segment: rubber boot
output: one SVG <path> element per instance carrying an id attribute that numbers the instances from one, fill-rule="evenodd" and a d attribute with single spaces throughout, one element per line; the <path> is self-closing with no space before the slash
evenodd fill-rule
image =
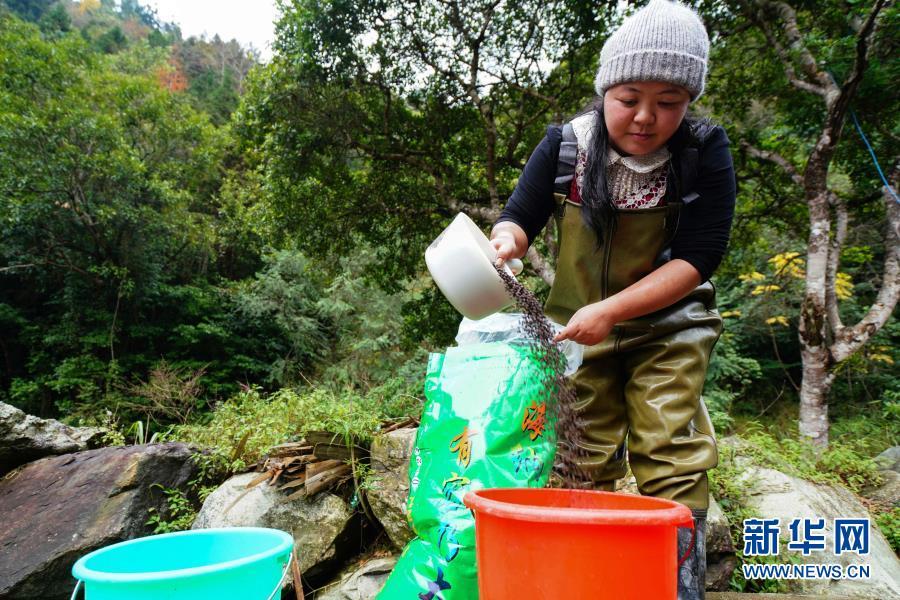
<path id="1" fill-rule="evenodd" d="M 681 562 L 678 571 L 678 600 L 703 600 L 705 596 L 706 554 L 706 510 L 692 510 L 694 529 L 678 528 L 678 557 Z"/>

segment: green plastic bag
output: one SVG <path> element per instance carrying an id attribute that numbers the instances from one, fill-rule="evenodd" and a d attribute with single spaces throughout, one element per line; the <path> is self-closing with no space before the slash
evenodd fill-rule
<path id="1" fill-rule="evenodd" d="M 512 487 L 544 487 L 548 480 L 556 451 L 555 431 L 549 424 L 541 382 L 541 366 L 530 343 L 512 342 L 473 343 L 448 349 L 446 354 L 430 354 L 425 385 L 426 401 L 409 469 L 410 488 L 406 516 L 417 537 L 408 544 L 380 594 L 378 599 L 469 600 L 478 599 L 474 517 L 462 500 L 467 491 L 485 488 Z"/>

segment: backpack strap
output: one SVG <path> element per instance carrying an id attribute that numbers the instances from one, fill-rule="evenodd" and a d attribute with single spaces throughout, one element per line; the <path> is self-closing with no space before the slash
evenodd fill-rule
<path id="1" fill-rule="evenodd" d="M 568 122 L 562 126 L 562 137 L 558 157 L 556 175 L 554 181 L 554 191 L 568 197 L 575 172 L 578 150 L 578 142 L 572 123 Z M 697 179 L 699 168 L 699 147 L 688 147 L 681 150 L 679 158 L 679 167 L 676 174 L 680 177 L 676 184 L 679 190 L 692 190 Z M 709 138 L 716 126 L 703 122 L 693 130 L 701 145 Z M 700 196 L 695 192 L 691 191 L 680 199 L 685 204 L 689 204 Z"/>
<path id="2" fill-rule="evenodd" d="M 679 190 L 693 190 L 697 178 L 699 166 L 699 149 L 690 147 L 682 150 L 680 154 L 680 180 L 678 184 Z M 681 201 L 685 204 L 689 204 L 698 198 L 699 194 L 695 191 L 691 191 L 681 197 Z"/>
<path id="3" fill-rule="evenodd" d="M 558 157 L 556 175 L 554 181 L 554 191 L 568 197 L 571 187 L 571 183 L 574 177 L 578 151 L 578 141 L 571 123 L 565 123 L 562 128 L 562 137 Z"/>
<path id="4" fill-rule="evenodd" d="M 680 157 L 679 174 L 681 178 L 680 185 L 680 190 L 693 190 L 699 174 L 699 155 L 700 149 L 712 135 L 718 126 L 714 125 L 708 121 L 704 120 L 695 124 L 692 128 L 692 132 L 700 146 L 690 146 L 681 150 Z M 682 196 L 682 201 L 686 206 L 698 198 L 699 194 L 694 191 L 690 191 Z"/>

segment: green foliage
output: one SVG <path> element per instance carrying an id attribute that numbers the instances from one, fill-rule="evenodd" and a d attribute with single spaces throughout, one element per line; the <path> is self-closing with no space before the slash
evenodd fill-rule
<path id="1" fill-rule="evenodd" d="M 38 22 L 48 10 L 57 0 L 3 0 L 2 4 L 7 7 L 22 19 L 34 22 Z"/>
<path id="2" fill-rule="evenodd" d="M 217 34 L 212 40 L 191 38 L 174 45 L 172 49 L 173 60 L 179 65 L 188 81 L 187 93 L 193 100 L 196 107 L 208 113 L 215 124 L 225 124 L 238 105 L 243 82 L 251 68 L 257 64 L 257 56 L 240 45 L 236 40 L 222 41 Z"/>
<path id="3" fill-rule="evenodd" d="M 322 293 L 289 263 L 303 260 L 300 256 L 273 255 L 272 263 L 262 263 L 260 242 L 244 244 L 251 232 L 216 220 L 224 148 L 228 146 L 228 129 L 218 129 L 181 94 L 171 92 L 151 75 L 166 55 L 138 46 L 110 57 L 99 55 L 77 33 L 43 36 L 38 29 L 7 15 L 0 30 L 0 54 L 5 58 L 0 80 L 0 142 L 6 150 L 0 156 L 0 229 L 0 323 L 6 360 L 0 383 L 4 396 L 29 412 L 91 419 L 98 407 L 109 408 L 127 423 L 141 418 L 142 411 L 121 412 L 142 403 L 130 384 L 147 379 L 162 357 L 176 371 L 195 371 L 208 365 L 200 383 L 210 400 L 236 393 L 240 381 L 278 385 L 292 382 L 331 344 L 316 317 L 314 304 Z M 263 267 L 254 281 L 228 281 L 236 265 L 248 265 L 237 274 L 245 277 Z M 91 19 L 111 18 L 103 9 Z M 218 274 L 217 255 L 227 258 Z"/>
<path id="4" fill-rule="evenodd" d="M 189 529 L 196 517 L 197 512 L 185 493 L 178 489 L 168 488 L 158 484 L 152 484 L 151 489 L 157 488 L 164 494 L 166 501 L 166 509 L 158 511 L 154 506 L 148 509 L 150 515 L 146 524 L 153 527 L 153 534 L 170 533 Z"/>
<path id="5" fill-rule="evenodd" d="M 276 56 L 271 63 L 250 73 L 234 129 L 252 152 L 252 167 L 264 172 L 263 193 L 279 230 L 297 240 L 300 249 L 313 257 L 353 256 L 360 241 L 376 251 L 370 277 L 388 291 L 397 291 L 423 272 L 421 253 L 459 210 L 485 209 L 488 214 L 511 192 L 526 157 L 543 134 L 545 122 L 578 109 L 591 94 L 597 44 L 606 22 L 597 18 L 612 9 L 592 3 L 530 2 L 496 10 L 488 4 L 456 15 L 439 3 L 394 2 L 389 5 L 368 0 L 321 3 L 304 1 L 287 5 L 277 27 Z M 445 344 L 452 329 L 451 309 L 434 289 L 424 288 L 404 309 L 406 336 L 411 340 Z M 503 75 L 502 80 L 469 90 L 459 82 L 467 81 L 472 67 L 465 60 L 473 53 Z M 482 28 L 479 50 L 467 46 L 464 33 Z M 535 66 L 546 59 L 562 61 L 558 69 L 542 72 Z M 421 39 L 441 35 L 452 48 Z M 551 106 L 539 100 L 545 93 L 559 100 Z M 384 19 L 385 12 L 403 15 L 403 20 Z"/>
<path id="6" fill-rule="evenodd" d="M 395 407 L 385 402 L 386 398 L 376 392 L 363 396 L 352 393 L 337 394 L 325 388 L 317 388 L 310 390 L 283 389 L 267 396 L 254 389 L 244 391 L 216 406 L 208 423 L 175 427 L 172 439 L 195 444 L 229 460 L 229 470 L 237 471 L 255 463 L 273 446 L 302 436 L 309 431 L 328 431 L 340 435 L 342 439 L 368 442 L 386 417 L 395 416 Z"/>
<path id="7" fill-rule="evenodd" d="M 149 509 L 150 516 L 146 524 L 154 527 L 153 534 L 167 533 L 190 529 L 200 509 L 207 498 L 231 473 L 226 462 L 221 455 L 207 452 L 194 454 L 191 459 L 197 468 L 197 476 L 187 483 L 185 490 L 170 488 L 157 484 L 151 485 L 151 492 L 157 488 L 165 497 L 165 507 L 161 510 Z"/>
<path id="8" fill-rule="evenodd" d="M 820 452 L 808 442 L 794 437 L 783 436 L 777 437 L 759 424 L 752 424 L 740 435 L 743 441 L 742 452 L 758 464 L 776 469 L 814 482 L 841 485 L 855 492 L 859 492 L 865 485 L 877 484 L 881 479 L 866 438 L 850 440 L 838 439 L 832 441 L 827 450 Z"/>
<path id="9" fill-rule="evenodd" d="M 760 366 L 757 360 L 739 354 L 738 339 L 735 333 L 726 331 L 721 337 L 714 350 L 707 373 L 706 385 L 704 391 L 704 399 L 717 432 L 723 434 L 731 430 L 733 424 L 732 409 L 736 399 L 740 399 L 747 392 L 761 379 L 762 374 Z"/>
<path id="10" fill-rule="evenodd" d="M 753 481 L 744 475 L 744 469 L 737 463 L 737 453 L 734 446 L 720 446 L 719 461 L 717 467 L 709 472 L 710 488 L 731 525 L 732 540 L 741 540 L 743 536 L 743 519 L 759 517 L 747 508 L 747 495 Z M 777 559 L 781 563 L 784 555 L 772 557 L 744 556 L 741 545 L 737 545 L 736 554 L 739 562 L 730 581 L 730 588 L 735 591 L 753 593 L 777 593 L 786 591 L 785 583 L 778 580 L 744 580 L 740 564 L 746 563 L 750 564 L 772 562 Z"/>
<path id="11" fill-rule="evenodd" d="M 239 283 L 234 288 L 235 313 L 243 320 L 242 329 L 258 344 L 271 346 L 275 359 L 268 367 L 268 375 L 264 381 L 269 384 L 288 385 L 298 383 L 303 370 L 311 367 L 313 361 L 322 358 L 333 335 L 329 331 L 332 325 L 324 306 L 331 301 L 321 300 L 323 291 L 312 267 L 304 256 L 296 252 L 280 251 L 264 258 L 264 265 L 253 280 Z M 267 330 L 272 334 L 266 345 L 265 334 Z"/>
<path id="12" fill-rule="evenodd" d="M 900 553 L 900 507 L 894 507 L 884 512 L 876 513 L 876 522 L 879 528 L 891 546 L 895 553 Z"/>

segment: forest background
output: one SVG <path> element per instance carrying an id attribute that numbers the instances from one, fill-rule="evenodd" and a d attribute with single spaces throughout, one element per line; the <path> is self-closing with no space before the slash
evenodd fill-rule
<path id="1" fill-rule="evenodd" d="M 3 0 L 0 4 L 0 399 L 38 416 L 107 427 L 110 444 L 184 438 L 216 449 L 230 470 L 252 463 L 270 446 L 317 427 L 366 438 L 387 418 L 420 414 L 426 353 L 451 345 L 460 319 L 426 275 L 423 250 L 460 209 L 487 227 L 501 207 L 547 124 L 561 122 L 590 102 L 600 46 L 624 15 L 635 8 L 617 2 L 545 1 L 283 0 L 270 62 L 232 40 L 187 38 L 135 0 Z M 715 350 L 704 393 L 720 437 L 739 436 L 771 463 L 857 490 L 875 475 L 872 457 L 899 442 L 900 378 L 897 374 L 898 223 L 897 182 L 900 177 L 899 7 L 881 0 L 773 1 L 694 1 L 713 39 L 708 88 L 692 110 L 725 126 L 731 140 L 740 191 L 729 253 L 714 277 L 726 330 Z M 526 284 L 545 295 L 551 280 L 555 237 L 552 226 L 527 257 Z M 900 512 L 878 517 L 896 548 L 900 542 Z M 800 423 L 803 410 L 813 425 L 827 407 L 824 434 Z M 718 481 L 719 493 L 727 501 L 728 481 Z"/>

